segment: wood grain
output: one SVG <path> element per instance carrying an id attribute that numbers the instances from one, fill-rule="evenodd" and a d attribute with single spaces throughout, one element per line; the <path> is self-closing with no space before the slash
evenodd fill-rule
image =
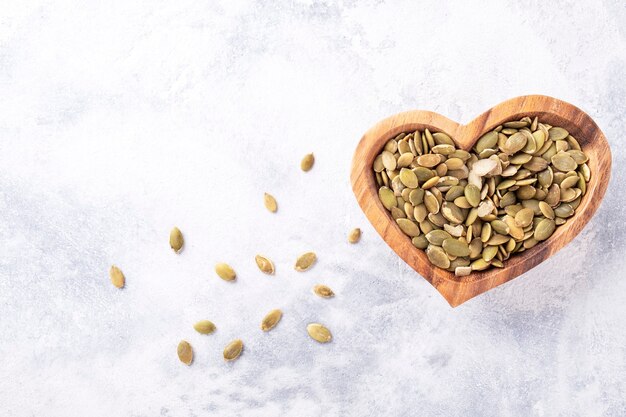
<path id="1" fill-rule="evenodd" d="M 548 96 L 531 95 L 514 98 L 501 103 L 487 111 L 466 125 L 462 125 L 434 112 L 418 110 L 403 112 L 384 119 L 368 130 L 359 142 L 352 161 L 351 180 L 353 190 L 359 204 L 369 220 L 380 235 L 401 258 L 435 287 L 453 307 L 497 286 L 515 278 L 547 259 L 571 241 L 583 228 L 594 214 L 603 199 L 611 175 L 611 153 L 607 140 L 598 126 L 585 112 L 566 102 Z M 451 136 L 460 148 L 470 150 L 475 142 L 481 135 L 506 121 L 517 120 L 523 116 L 538 117 L 540 121 L 567 129 L 578 141 L 589 158 L 588 165 L 592 174 L 586 193 L 574 215 L 547 240 L 524 252 L 513 256 L 504 263 L 504 268 L 494 268 L 481 272 L 472 272 L 468 277 L 457 277 L 452 273 L 433 266 L 428 260 L 425 252 L 413 246 L 409 237 L 404 235 L 378 198 L 378 190 L 372 168 L 373 161 L 387 141 L 400 133 L 426 129 L 443 132 Z"/>

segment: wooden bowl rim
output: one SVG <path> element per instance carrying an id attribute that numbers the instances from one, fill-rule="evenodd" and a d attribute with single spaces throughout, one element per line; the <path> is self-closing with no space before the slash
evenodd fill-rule
<path id="1" fill-rule="evenodd" d="M 576 106 L 555 98 L 541 95 L 529 95 L 509 99 L 489 109 L 465 125 L 460 124 L 435 112 L 423 110 L 412 110 L 399 113 L 379 121 L 365 133 L 358 144 L 352 161 L 351 180 L 353 191 L 366 216 L 384 240 L 400 257 L 434 286 L 446 299 L 454 307 L 488 290 L 517 277 L 547 259 L 567 244 L 579 233 L 594 214 L 604 196 L 609 182 L 611 170 L 611 152 L 606 138 L 593 119 Z M 504 268 L 493 268 L 486 271 L 474 272 L 467 277 L 458 278 L 452 273 L 431 265 L 424 251 L 414 247 L 409 237 L 402 232 L 379 200 L 375 178 L 371 168 L 374 159 L 388 140 L 400 133 L 427 128 L 434 132 L 443 132 L 449 135 L 461 149 L 469 150 L 482 134 L 509 120 L 516 120 L 527 115 L 532 117 L 538 116 L 539 120 L 567 129 L 579 142 L 589 158 L 588 162 L 592 175 L 587 187 L 587 191 L 574 215 L 547 240 L 520 254 L 515 255 L 504 263 Z"/>

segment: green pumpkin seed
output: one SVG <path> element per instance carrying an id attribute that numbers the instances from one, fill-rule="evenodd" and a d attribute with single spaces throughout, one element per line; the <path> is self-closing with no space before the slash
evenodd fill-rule
<path id="1" fill-rule="evenodd" d="M 439 164 L 441 162 L 441 158 L 440 155 L 434 154 L 425 154 L 418 157 L 417 158 L 417 162 L 421 167 L 432 168 Z"/>
<path id="2" fill-rule="evenodd" d="M 388 151 L 383 151 L 382 156 L 382 162 L 386 170 L 392 171 L 396 169 L 397 163 L 396 159 L 393 153 Z"/>
<path id="3" fill-rule="evenodd" d="M 566 172 L 574 170 L 578 167 L 574 160 L 569 154 L 562 152 L 563 153 L 558 153 L 554 155 L 551 159 L 552 165 L 562 172 Z"/>
<path id="4" fill-rule="evenodd" d="M 396 222 L 402 231 L 406 234 L 411 237 L 419 236 L 421 232 L 420 231 L 417 225 L 412 221 L 408 219 L 403 219 L 401 218 L 396 220 Z"/>
<path id="5" fill-rule="evenodd" d="M 452 238 L 451 237 L 451 235 L 447 232 L 443 230 L 437 229 L 438 230 L 433 230 L 429 232 L 426 234 L 426 238 L 428 242 L 434 245 L 440 246 L 442 245 L 444 240 Z"/>
<path id="6" fill-rule="evenodd" d="M 429 245 L 426 251 L 427 256 L 430 262 L 434 265 L 441 268 L 446 269 L 450 266 L 450 260 L 446 254 L 446 253 L 441 247 L 437 246 Z"/>
<path id="7" fill-rule="evenodd" d="M 436 145 L 440 145 L 445 144 L 454 146 L 455 144 L 453 140 L 446 134 L 441 132 L 435 132 L 437 133 L 432 133 L 433 138 Z"/>
<path id="8" fill-rule="evenodd" d="M 569 135 L 568 131 L 562 128 L 558 127 L 552 127 L 549 131 L 549 135 L 550 139 L 554 141 L 559 140 L 565 139 Z"/>
<path id="9" fill-rule="evenodd" d="M 552 207 L 545 202 L 541 200 L 538 204 L 539 208 L 541 212 L 546 218 L 550 219 L 554 219 L 555 215 L 554 211 L 553 211 Z"/>
<path id="10" fill-rule="evenodd" d="M 404 168 L 402 168 L 399 175 L 400 180 L 406 187 L 411 188 L 417 188 L 418 186 L 418 179 L 415 173 L 411 170 Z"/>
<path id="11" fill-rule="evenodd" d="M 442 244 L 442 247 L 447 254 L 450 255 L 460 257 L 468 256 L 470 253 L 469 247 L 467 243 L 463 241 L 452 238 L 445 239 Z"/>
<path id="12" fill-rule="evenodd" d="M 535 229 L 533 237 L 538 241 L 543 241 L 549 238 L 553 233 L 556 227 L 556 225 L 554 221 L 550 219 L 542 219 L 537 225 Z"/>
<path id="13" fill-rule="evenodd" d="M 515 224 L 520 227 L 525 227 L 529 226 L 532 222 L 534 216 L 534 212 L 532 209 L 528 208 L 524 208 L 519 211 L 516 214 L 514 218 L 515 220 Z"/>
<path id="14" fill-rule="evenodd" d="M 392 190 L 387 187 L 382 186 L 379 190 L 379 197 L 382 203 L 387 210 L 391 210 L 392 207 L 397 207 L 397 201 L 395 196 Z"/>
<path id="15" fill-rule="evenodd" d="M 427 248 L 429 243 L 425 236 L 426 235 L 421 235 L 412 238 L 412 243 L 416 248 L 421 249 L 425 249 Z"/>

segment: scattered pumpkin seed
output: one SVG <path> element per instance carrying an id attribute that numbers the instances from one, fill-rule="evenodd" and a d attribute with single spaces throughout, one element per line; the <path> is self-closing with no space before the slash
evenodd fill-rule
<path id="1" fill-rule="evenodd" d="M 265 257 L 260 255 L 256 255 L 255 257 L 255 261 L 258 267 L 261 271 L 262 272 L 269 275 L 273 275 L 275 271 L 275 269 L 272 261 Z"/>
<path id="2" fill-rule="evenodd" d="M 196 331 L 201 334 L 209 334 L 213 333 L 216 329 L 216 326 L 211 321 L 207 320 L 202 320 L 197 322 L 196 322 L 193 326 Z"/>
<path id="3" fill-rule="evenodd" d="M 125 277 L 123 273 L 117 266 L 114 265 L 110 267 L 109 276 L 110 274 L 110 279 L 113 285 L 118 288 L 123 288 L 125 284 Z"/>
<path id="4" fill-rule="evenodd" d="M 355 243 L 359 242 L 359 241 L 361 237 L 361 230 L 360 228 L 356 228 L 352 230 L 351 230 L 348 236 L 348 239 L 349 243 L 355 244 Z"/>
<path id="5" fill-rule="evenodd" d="M 318 323 L 312 323 L 307 326 L 307 331 L 310 337 L 320 343 L 329 343 L 332 339 L 332 335 L 330 331 L 324 326 Z"/>
<path id="6" fill-rule="evenodd" d="M 274 328 L 282 318 L 282 310 L 276 309 L 269 312 L 263 319 L 261 323 L 261 329 L 266 332 Z"/>
<path id="7" fill-rule="evenodd" d="M 232 361 L 238 358 L 242 352 L 243 348 L 243 342 L 239 339 L 235 339 L 226 346 L 223 352 L 223 356 L 226 361 Z"/>
<path id="8" fill-rule="evenodd" d="M 311 153 L 304 156 L 301 162 L 301 167 L 302 171 L 307 172 L 313 167 L 315 160 L 314 155 L 315 154 Z"/>
<path id="9" fill-rule="evenodd" d="M 302 272 L 310 269 L 317 259 L 315 252 L 308 252 L 299 256 L 296 261 L 295 268 L 296 271 Z"/>
<path id="10" fill-rule="evenodd" d="M 225 263 L 218 263 L 215 267 L 215 271 L 219 277 L 226 281 L 232 281 L 236 279 L 236 274 L 232 267 Z"/>
<path id="11" fill-rule="evenodd" d="M 275 213 L 277 210 L 277 203 L 275 198 L 271 195 L 267 193 L 264 193 L 264 204 L 265 206 L 270 212 Z"/>
<path id="12" fill-rule="evenodd" d="M 331 298 L 335 295 L 331 288 L 325 285 L 320 284 L 313 286 L 313 292 L 317 295 L 323 298 Z"/>
<path id="13" fill-rule="evenodd" d="M 187 341 L 183 340 L 179 342 L 177 349 L 177 353 L 180 361 L 186 365 L 190 365 L 193 360 L 193 350 L 190 344 Z"/>
<path id="14" fill-rule="evenodd" d="M 184 241 L 182 233 L 177 227 L 175 227 L 171 230 L 170 234 L 170 238 L 169 239 L 171 248 L 177 253 L 181 251 L 184 244 Z"/>

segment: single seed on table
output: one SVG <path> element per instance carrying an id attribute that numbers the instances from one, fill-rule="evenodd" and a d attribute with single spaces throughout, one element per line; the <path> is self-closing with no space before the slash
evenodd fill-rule
<path id="1" fill-rule="evenodd" d="M 313 286 L 313 292 L 317 295 L 323 298 L 331 298 L 335 295 L 331 288 L 325 285 L 320 284 Z"/>
<path id="2" fill-rule="evenodd" d="M 260 255 L 256 255 L 255 257 L 255 261 L 259 269 L 264 273 L 270 275 L 274 274 L 275 270 L 274 266 L 272 262 L 272 261 L 265 257 Z"/>
<path id="3" fill-rule="evenodd" d="M 186 365 L 190 365 L 193 360 L 193 350 L 190 344 L 187 341 L 183 340 L 178 344 L 177 353 L 180 361 Z"/>
<path id="4" fill-rule="evenodd" d="M 277 203 L 275 198 L 271 195 L 267 193 L 264 193 L 264 204 L 265 206 L 270 212 L 275 213 L 277 210 Z"/>
<path id="5" fill-rule="evenodd" d="M 309 171 L 313 166 L 315 161 L 314 155 L 315 154 L 312 153 L 305 155 L 301 161 L 301 170 L 305 172 Z"/>
<path id="6" fill-rule="evenodd" d="M 243 349 L 243 342 L 239 339 L 235 339 L 226 346 L 223 352 L 223 356 L 226 361 L 233 361 L 239 357 Z"/>
<path id="7" fill-rule="evenodd" d="M 329 343 L 332 339 L 332 335 L 330 331 L 324 326 L 318 323 L 312 323 L 307 326 L 307 331 L 310 337 L 320 343 Z"/>
<path id="8" fill-rule="evenodd" d="M 113 265 L 110 267 L 109 276 L 110 274 L 110 279 L 113 285 L 118 288 L 123 288 L 125 284 L 125 277 L 123 273 L 117 266 Z"/>
<path id="9" fill-rule="evenodd" d="M 352 230 L 351 230 L 348 236 L 348 239 L 349 243 L 355 244 L 355 243 L 359 242 L 359 241 L 361 237 L 361 230 L 360 228 L 356 228 Z"/>
<path id="10" fill-rule="evenodd" d="M 184 241 L 182 233 L 177 227 L 175 227 L 171 230 L 170 234 L 170 238 L 169 240 L 171 248 L 177 253 L 179 253 L 184 245 Z"/>
<path id="11" fill-rule="evenodd" d="M 266 332 L 274 328 L 282 318 L 282 310 L 276 309 L 269 312 L 263 319 L 261 323 L 261 329 Z"/>
<path id="12" fill-rule="evenodd" d="M 315 252 L 308 252 L 299 256 L 296 261 L 295 268 L 296 271 L 302 272 L 310 269 L 317 259 Z"/>
<path id="13" fill-rule="evenodd" d="M 218 263 L 215 267 L 216 272 L 219 277 L 226 281 L 231 281 L 235 280 L 236 276 L 236 274 L 232 267 L 225 263 Z"/>
<path id="14" fill-rule="evenodd" d="M 202 320 L 197 322 L 196 322 L 193 326 L 196 331 L 201 334 L 210 334 L 214 332 L 216 328 L 216 326 L 211 321 L 207 320 Z"/>

